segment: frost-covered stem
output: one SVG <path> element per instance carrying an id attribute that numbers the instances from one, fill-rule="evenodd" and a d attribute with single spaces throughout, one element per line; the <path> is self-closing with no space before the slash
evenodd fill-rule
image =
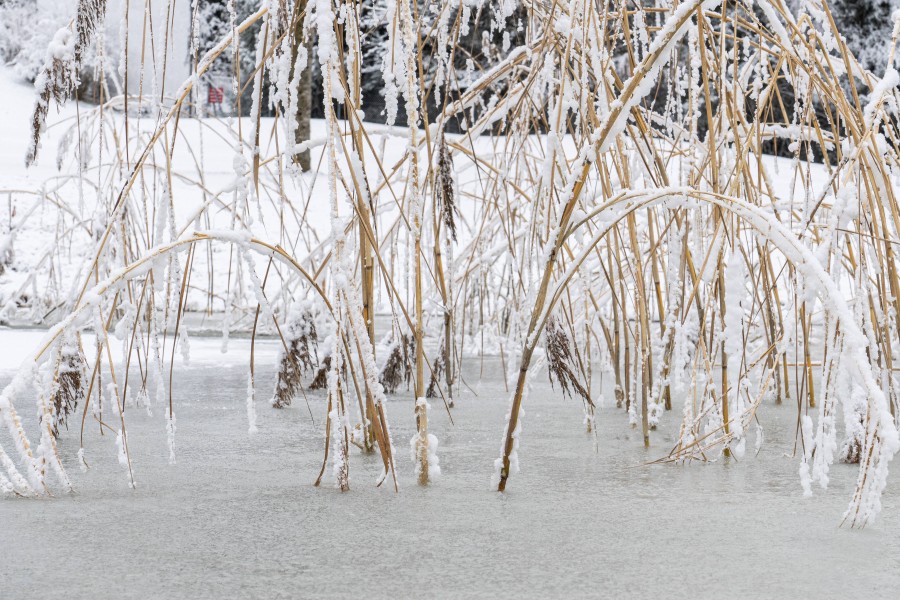
<path id="1" fill-rule="evenodd" d="M 516 440 L 513 434 L 517 431 L 519 413 L 527 379 L 528 371 L 540 332 L 538 328 L 538 319 L 543 309 L 544 304 L 560 242 L 559 235 L 550 241 L 552 245 L 546 261 L 544 271 L 528 329 L 529 337 L 526 341 L 520 360 L 520 366 L 512 405 L 507 425 L 499 474 L 498 491 L 503 492 L 510 472 L 510 457 Z M 569 217 L 565 211 L 562 218 L 567 222 Z M 580 182 L 575 183 L 580 190 Z"/>
<path id="2" fill-rule="evenodd" d="M 417 480 L 420 485 L 427 485 L 429 482 L 429 473 L 428 412 L 428 404 L 423 396 L 419 396 L 416 402 L 415 409 L 417 428 L 417 433 L 414 440 Z"/>
<path id="3" fill-rule="evenodd" d="M 418 453 L 419 463 L 417 467 L 419 474 L 418 482 L 426 486 L 428 482 L 427 448 L 428 442 L 428 425 L 427 412 L 424 401 L 425 393 L 424 370 L 423 319 L 422 292 L 421 245 L 421 239 L 418 234 L 415 239 L 415 306 L 416 320 L 415 327 L 416 349 L 416 375 L 415 388 L 416 406 L 415 410 L 417 430 L 422 447 Z"/>
<path id="4" fill-rule="evenodd" d="M 256 335 L 262 303 L 258 302 L 255 312 L 254 321 L 251 337 L 251 344 L 248 379 L 247 384 L 246 407 L 248 422 L 248 434 L 252 435 L 258 432 L 256 423 L 257 419 L 257 415 L 255 407 L 255 347 Z M 270 256 L 259 294 L 264 297 L 264 289 L 268 279 L 273 260 Z M 269 316 L 274 320 L 274 316 L 270 312 Z"/>
<path id="5" fill-rule="evenodd" d="M 417 454 L 418 460 L 417 471 L 419 475 L 418 482 L 425 486 L 428 482 L 429 473 L 427 464 L 428 450 L 428 428 L 427 411 L 424 407 L 425 387 L 424 327 L 423 302 L 422 245 L 421 240 L 423 211 L 419 177 L 418 154 L 419 92 L 416 75 L 417 70 L 416 55 L 418 44 L 413 28 L 414 18 L 412 13 L 410 0 L 401 0 L 395 16 L 395 26 L 399 25 L 401 36 L 401 60 L 405 62 L 405 70 L 406 79 L 403 90 L 409 131 L 409 141 L 408 158 L 410 163 L 408 204 L 413 241 L 414 298 L 415 312 L 414 332 L 416 345 L 415 354 L 415 389 L 416 407 L 415 411 L 419 443 L 423 446 Z"/>
<path id="6" fill-rule="evenodd" d="M 328 374 L 328 390 L 329 396 L 332 400 L 332 410 L 328 413 L 332 428 L 331 434 L 333 450 L 332 454 L 333 470 L 336 486 L 342 491 L 349 491 L 349 437 L 348 416 L 346 412 L 341 374 L 343 365 L 342 356 L 342 350 L 338 341 L 339 336 L 335 336 L 334 351 L 332 355 L 332 366 Z"/>
<path id="7" fill-rule="evenodd" d="M 363 139 L 362 123 L 351 117 L 349 123 L 351 130 L 353 147 L 348 157 L 353 173 L 352 177 L 356 190 L 356 210 L 359 223 L 359 262 L 361 277 L 361 304 L 362 316 L 367 338 L 367 348 L 371 348 L 374 359 L 375 338 L 375 247 L 373 243 L 375 221 L 369 207 L 373 201 L 366 176 L 365 167 L 365 145 Z M 352 5 L 347 5 L 347 10 L 352 13 L 345 27 L 345 34 L 348 40 L 349 82 L 350 91 L 349 106 L 350 110 L 358 110 L 361 105 L 362 97 L 360 42 L 360 35 L 358 27 L 358 15 Z M 365 415 L 368 424 L 364 424 L 364 449 L 372 452 L 377 436 L 374 399 L 369 380 L 365 379 L 366 396 Z"/>
<path id="8" fill-rule="evenodd" d="M 636 263 L 636 270 L 637 276 L 635 289 L 639 320 L 640 347 L 641 397 L 641 420 L 643 440 L 645 449 L 650 446 L 649 429 L 648 394 L 652 386 L 650 380 L 650 351 L 649 328 L 650 328 L 645 291 L 643 283 L 643 265 L 640 258 L 641 254 L 637 238 L 637 227 L 633 211 L 628 216 L 627 222 L 630 242 Z"/>
<path id="9" fill-rule="evenodd" d="M 362 317 L 366 326 L 367 342 L 371 348 L 374 356 L 375 340 L 374 281 L 374 265 L 373 248 L 363 227 L 360 227 L 360 255 L 362 298 Z M 375 438 L 374 421 L 373 414 L 374 408 L 373 395 L 367 379 L 365 383 L 366 397 L 366 413 L 368 424 L 364 423 L 364 447 L 367 452 L 373 450 Z M 359 199 L 359 219 L 370 219 L 369 212 L 362 199 Z"/>
<path id="10" fill-rule="evenodd" d="M 445 382 L 448 408 L 454 406 L 452 386 L 454 369 L 453 345 L 452 278 L 447 276 L 444 259 L 446 254 L 446 265 L 452 267 L 453 261 L 452 246 L 455 234 L 445 222 L 445 215 L 454 216 L 456 189 L 452 171 L 452 160 L 446 149 L 446 141 L 442 132 L 438 141 L 437 180 L 434 187 L 433 201 L 435 208 L 433 212 L 434 259 L 434 272 L 443 307 L 443 349 Z M 441 250 L 443 237 L 444 254 Z M 446 202 L 450 206 L 443 206 Z"/>
<path id="11" fill-rule="evenodd" d="M 448 277 L 444 293 L 444 347 L 445 363 L 444 367 L 448 401 L 448 406 L 452 408 L 454 405 L 453 388 L 454 368 L 453 325 L 453 315 L 451 307 L 452 303 L 452 288 Z M 452 248 L 448 240 L 447 247 L 448 263 L 452 265 Z"/>
<path id="12" fill-rule="evenodd" d="M 384 467 L 383 475 L 379 480 L 379 485 L 390 474 L 393 480 L 396 491 L 398 486 L 393 457 L 393 449 L 386 415 L 384 390 L 378 378 L 373 347 L 363 333 L 365 329 L 361 318 L 362 312 L 359 308 L 359 300 L 354 294 L 355 289 L 345 285 L 340 292 L 348 308 L 347 313 L 359 357 L 358 365 L 365 381 L 367 396 L 365 410 L 360 409 L 364 414 L 364 418 L 370 421 L 373 436 L 379 447 Z"/>
<path id="13" fill-rule="evenodd" d="M 675 224 L 678 232 L 673 239 L 677 244 L 677 266 L 671 266 L 676 259 L 675 254 L 670 252 L 668 259 L 671 269 L 668 280 L 669 292 L 668 317 L 659 317 L 670 319 L 665 330 L 666 341 L 661 374 L 663 389 L 662 393 L 666 411 L 672 409 L 670 376 L 672 372 L 672 363 L 677 342 L 676 327 L 681 328 L 675 323 L 682 318 L 685 281 L 683 277 L 688 250 L 687 243 L 687 222 L 682 225 Z M 678 217 L 678 211 L 672 211 L 673 221 Z"/>
<path id="14" fill-rule="evenodd" d="M 20 474 L 15 465 L 0 448 L 2 461 L 12 481 L 18 483 L 19 489 L 28 494 L 48 492 L 44 481 L 44 471 L 40 463 L 32 453 L 31 446 L 20 419 L 12 403 L 13 396 L 23 390 L 33 375 L 36 365 L 26 363 L 21 367 L 12 380 L 0 394 L 0 416 L 4 421 L 18 453 L 20 460 L 26 468 L 27 482 Z"/>
<path id="15" fill-rule="evenodd" d="M 627 81 L 621 94 L 611 105 L 611 110 L 602 123 L 592 135 L 593 148 L 586 148 L 582 150 L 574 166 L 573 172 L 563 192 L 565 201 L 555 233 L 548 241 L 547 257 L 531 315 L 521 359 L 519 373 L 503 444 L 499 476 L 498 491 L 504 491 L 510 472 L 510 457 L 515 441 L 515 434 L 529 367 L 544 324 L 542 317 L 557 256 L 564 239 L 563 233 L 568 229 L 571 218 L 595 158 L 607 149 L 615 137 L 625 126 L 631 110 L 651 89 L 655 75 L 668 59 L 673 45 L 686 33 L 686 25 L 698 8 L 715 5 L 719 0 L 690 0 L 678 6 L 662 31 L 658 33 L 648 53 L 635 70 L 633 76 Z"/>
<path id="16" fill-rule="evenodd" d="M 333 458 L 334 472 L 339 487 L 343 490 L 349 489 L 347 460 L 349 449 L 349 423 L 344 401 L 341 379 L 344 360 L 349 360 L 349 351 L 345 357 L 342 346 L 344 318 L 349 319 L 351 330 L 361 351 L 362 360 L 370 374 L 366 379 L 367 393 L 378 393 L 380 389 L 375 379 L 374 358 L 371 341 L 362 332 L 357 320 L 359 307 L 355 290 L 349 282 L 352 275 L 346 253 L 346 241 L 344 225 L 339 216 L 337 188 L 337 181 L 340 176 L 335 143 L 341 135 L 334 109 L 334 101 L 347 102 L 343 87 L 334 85 L 339 76 L 339 54 L 334 27 L 335 17 L 331 0 L 316 0 L 311 20 L 314 24 L 319 37 L 318 52 L 319 61 L 322 66 L 324 89 L 324 106 L 327 132 L 325 153 L 329 170 L 328 186 L 333 245 L 331 267 L 335 288 L 335 303 L 337 328 L 332 355 L 332 363 L 328 376 L 329 397 L 333 405 L 329 413 L 329 418 L 334 429 L 331 433 L 334 454 Z M 381 447 L 386 469 L 393 467 L 389 448 L 390 440 L 385 435 L 385 443 Z M 385 433 L 387 429 L 382 406 L 379 423 Z"/>
<path id="17" fill-rule="evenodd" d="M 767 339 L 771 346 L 780 335 L 776 326 L 773 294 L 765 293 L 762 298 L 765 320 Z M 779 405 L 782 401 L 782 381 L 780 365 L 779 352 L 768 353 L 767 366 L 774 371 L 775 393 L 775 402 Z M 760 242 L 756 244 L 759 268 L 761 279 L 762 289 L 767 291 L 772 289 L 769 276 L 769 256 Z"/>
<path id="18" fill-rule="evenodd" d="M 624 387 L 622 384 L 622 371 L 621 366 L 622 360 L 621 335 L 622 327 L 620 327 L 619 306 L 619 302 L 612 302 L 612 319 L 613 325 L 612 346 L 611 350 L 615 385 L 614 394 L 617 408 L 622 408 L 624 401 Z M 608 261 L 609 265 L 608 270 L 611 288 L 614 289 L 616 284 L 616 270 L 612 268 L 613 260 L 613 249 L 611 243 L 608 247 Z"/>
<path id="19" fill-rule="evenodd" d="M 720 342 L 721 382 L 721 409 L 725 436 L 727 437 L 730 433 L 729 404 L 728 355 L 726 349 L 726 340 L 724 334 Z M 716 257 L 717 267 L 716 285 L 719 302 L 720 320 L 724 324 L 726 318 L 725 279 L 723 257 L 721 250 Z M 723 452 L 727 458 L 731 455 L 730 448 L 726 446 Z M 716 208 L 715 212 L 717 221 L 722 219 L 720 210 Z M 715 323 L 710 323 L 711 329 L 715 332 Z"/>
<path id="20" fill-rule="evenodd" d="M 368 225 L 361 225 L 359 233 L 359 256 L 361 272 L 362 312 L 370 344 L 375 344 L 375 291 L 374 280 L 375 266 L 374 249 L 369 237 Z M 364 198 L 358 196 L 357 201 L 358 218 L 369 224 L 373 222 L 371 213 Z"/>

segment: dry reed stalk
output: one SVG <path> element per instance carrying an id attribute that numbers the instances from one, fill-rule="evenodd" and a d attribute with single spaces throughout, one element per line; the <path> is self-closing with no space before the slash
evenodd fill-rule
<path id="1" fill-rule="evenodd" d="M 414 377 L 416 399 L 437 392 L 453 401 L 453 377 L 466 344 L 498 340 L 503 363 L 506 343 L 520 344 L 519 371 L 501 453 L 498 489 L 506 485 L 527 373 L 541 338 L 546 341 L 552 381 L 589 399 L 593 359 L 607 355 L 616 397 L 649 442 L 659 406 L 686 397 L 678 445 L 670 456 L 682 461 L 737 451 L 770 381 L 776 403 L 794 397 L 799 411 L 831 416 L 847 362 L 840 362 L 841 349 L 858 347 L 852 332 L 862 327 L 870 340 L 867 359 L 848 352 L 868 395 L 858 402 L 858 433 L 844 440 L 845 458 L 860 460 L 860 476 L 848 519 L 863 526 L 881 489 L 872 480 L 892 454 L 890 413 L 897 410 L 892 347 L 900 333 L 900 282 L 893 248 L 900 217 L 889 168 L 900 159 L 890 108 L 900 100 L 894 89 L 883 89 L 863 104 L 861 91 L 874 92 L 880 78 L 861 69 L 841 38 L 825 3 L 821 15 L 792 15 L 780 0 L 762 0 L 752 9 L 742 2 L 681 2 L 678 7 L 639 7 L 622 2 L 554 4 L 526 0 L 527 42 L 469 80 L 466 90 L 444 95 L 433 127 L 422 108 L 439 86 L 427 80 L 431 45 L 445 30 L 422 21 L 410 1 L 398 6 L 395 34 L 404 47 L 408 150 L 391 164 L 375 138 L 381 130 L 360 118 L 359 12 L 351 6 L 335 32 L 338 56 L 323 83 L 343 88 L 347 120 L 338 121 L 330 96 L 325 105 L 328 134 L 321 170 L 336 205 L 340 189 L 352 216 L 324 243 L 305 229 L 289 240 L 288 222 L 304 223 L 313 191 L 298 203 L 286 193 L 277 136 L 273 156 L 265 157 L 258 112 L 251 144 L 257 151 L 245 177 L 253 177 L 256 198 L 278 210 L 278 243 L 249 242 L 288 267 L 285 287 L 309 286 L 324 300 L 339 330 L 329 363 L 316 377 L 329 393 L 326 458 L 337 458 L 339 486 L 348 483 L 347 391 L 352 380 L 366 432 L 363 448 L 379 447 L 386 475 L 393 472 L 390 439 L 374 366 L 374 301 L 381 285 L 391 310 L 411 337 L 399 333 L 380 370 L 381 386 L 391 393 Z M 94 285 L 113 272 L 110 266 L 162 251 L 150 231 L 158 201 L 152 182 L 177 180 L 172 158 L 183 94 L 140 148 L 124 147 L 126 182 L 105 206 L 109 221 L 89 270 Z M 860 308 L 849 318 L 829 292 L 820 292 L 837 333 L 820 350 L 810 293 L 800 279 L 812 264 L 821 286 L 842 285 Z M 275 6 L 252 79 L 263 78 L 288 31 L 296 33 L 303 9 L 295 2 L 290 24 L 283 1 Z M 233 228 L 249 229 L 249 210 L 216 196 L 202 180 L 194 184 L 208 201 L 197 217 L 211 223 L 211 207 L 234 213 Z M 422 483 L 428 481 L 427 405 L 416 401 L 416 468 Z M 760 273 L 741 282 L 748 301 L 731 304 L 734 274 L 724 259 L 726 248 Z M 440 306 L 440 348 L 434 365 L 429 365 L 422 346 L 431 329 L 424 306 Z M 314 351 L 315 341 L 306 350 L 288 345 L 279 371 L 285 382 L 300 384 L 297 362 Z M 794 160 L 777 181 L 764 150 L 790 145 Z M 463 18 L 457 12 L 448 20 L 447 40 L 459 41 Z M 227 39 L 197 64 L 198 76 L 229 43 Z M 826 178 L 816 182 L 811 149 L 817 149 Z M 466 124 L 463 136 L 444 134 L 451 118 Z M 452 58 L 442 57 L 447 82 L 459 74 Z M 795 264 L 799 252 L 819 248 L 808 264 Z M 361 284 L 345 287 L 346 273 L 359 269 Z M 737 321 L 742 345 L 728 344 Z M 152 365 L 149 330 L 143 356 Z M 683 232 L 679 243 L 669 239 L 669 229 Z M 423 386 L 426 367 L 432 372 L 427 394 Z M 228 290 L 241 288 L 236 270 Z M 757 400 L 742 392 L 746 384 L 755 390 Z M 665 71 L 655 68 L 673 52 Z M 188 226 L 169 235 L 189 236 Z M 885 399 L 873 381 L 890 391 Z M 431 212 L 432 228 L 421 227 Z"/>
<path id="2" fill-rule="evenodd" d="M 303 376 L 313 371 L 318 363 L 317 346 L 319 341 L 314 318 L 311 311 L 304 307 L 297 318 L 288 323 L 286 333 L 286 341 L 287 346 L 280 361 L 276 384 L 271 406 L 277 408 L 283 408 L 290 405 L 294 396 L 302 389 Z M 324 374 L 320 377 L 317 369 L 314 383 L 318 383 L 320 387 L 311 389 L 322 389 L 324 385 Z"/>

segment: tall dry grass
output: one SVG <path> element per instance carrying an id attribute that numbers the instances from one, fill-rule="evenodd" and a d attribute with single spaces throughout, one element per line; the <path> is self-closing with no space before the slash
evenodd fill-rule
<path id="1" fill-rule="evenodd" d="M 117 152 L 95 168 L 105 226 L 94 232 L 93 258 L 55 328 L 27 364 L 37 370 L 46 355 L 56 374 L 68 368 L 65 340 L 87 328 L 98 332 L 98 357 L 85 381 L 113 371 L 107 329 L 125 322 L 143 389 L 173 390 L 172 363 L 163 357 L 167 336 L 179 337 L 186 296 L 195 293 L 225 307 L 225 331 L 242 323 L 266 323 L 284 341 L 274 405 L 286 406 L 308 380 L 318 381 L 327 394 L 326 445 L 320 482 L 330 457 L 337 486 L 349 489 L 350 445 L 381 453 L 384 479 L 398 480 L 384 393 L 412 383 L 417 434 L 410 443 L 420 484 L 438 473 L 425 393 L 450 407 L 458 397 L 461 362 L 480 352 L 497 351 L 510 372 L 511 400 L 493 483 L 501 492 L 518 468 L 522 409 L 531 379 L 547 365 L 551 380 L 583 400 L 586 427 L 596 434 L 595 407 L 610 390 L 649 448 L 659 421 L 680 410 L 678 440 L 663 462 L 743 457 L 757 411 L 770 404 L 791 403 L 797 410 L 796 448 L 804 491 L 826 484 L 833 460 L 859 462 L 859 478 L 844 520 L 861 528 L 878 512 L 890 461 L 897 449 L 897 385 L 893 360 L 899 329 L 900 290 L 895 253 L 900 215 L 893 180 L 897 159 L 896 27 L 883 73 L 867 73 L 849 51 L 824 0 L 793 14 L 782 0 L 731 0 L 522 2 L 524 46 L 493 45 L 498 60 L 482 71 L 467 70 L 459 42 L 482 10 L 502 24 L 513 15 L 500 6 L 442 2 L 429 9 L 401 0 L 390 14 L 390 53 L 385 54 L 386 92 L 406 116 L 406 127 L 390 129 L 390 144 L 405 143 L 399 160 L 388 162 L 383 126 L 361 119 L 362 4 L 321 1 L 261 7 L 195 65 L 198 77 L 244 33 L 260 22 L 256 73 L 250 82 L 258 103 L 266 73 L 275 91 L 275 120 L 263 120 L 256 104 L 249 119 L 232 120 L 237 184 L 226 194 L 213 194 L 203 181 L 181 174 L 172 159 L 185 107 L 197 98 L 189 79 L 137 137 L 124 118 L 102 131 L 103 106 L 80 116 L 89 146 L 112 138 Z M 45 492 L 45 464 L 58 464 L 53 426 L 64 413 L 55 399 L 36 455 L 11 402 L 27 382 L 27 369 L 3 392 L 1 408 L 21 466 L 2 453 L 10 489 L 25 495 Z M 297 68 L 284 59 L 314 45 L 322 71 L 325 137 L 311 173 L 298 173 L 293 158 L 314 144 L 295 145 Z M 329 202 L 331 234 L 322 241 L 305 228 L 310 202 Z M 204 200 L 183 224 L 174 219 L 176 182 Z M 64 81 L 40 89 L 34 137 L 40 135 L 49 95 L 64 102 L 72 87 Z M 215 289 L 213 242 L 229 246 L 226 289 Z M 289 314 L 302 300 L 319 306 L 324 319 L 310 328 Z M 386 356 L 376 357 L 376 320 L 383 318 L 393 341 Z M 319 348 L 315 330 L 325 322 L 331 345 Z M 261 131 L 274 126 L 277 144 L 261 147 Z M 206 254 L 206 273 L 192 271 L 191 259 Z M 251 223 L 268 212 L 265 240 Z M 118 398 L 119 431 L 125 441 L 124 399 Z M 231 216 L 227 232 L 213 227 L 222 212 Z M 109 98 L 105 108 L 137 102 L 134 98 Z M 54 83 L 59 65 L 49 61 L 45 78 Z M 261 283 L 255 256 L 270 263 Z M 452 123 L 464 123 L 463 134 L 449 132 Z M 167 408 L 174 437 L 174 401 Z"/>

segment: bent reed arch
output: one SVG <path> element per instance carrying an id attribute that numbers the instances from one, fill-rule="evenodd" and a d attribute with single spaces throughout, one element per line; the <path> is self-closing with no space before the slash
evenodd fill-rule
<path id="1" fill-rule="evenodd" d="M 565 240 L 585 225 L 599 220 L 599 227 L 548 292 L 546 301 L 538 297 L 533 308 L 532 321 L 535 325 L 528 331 L 520 362 L 519 375 L 505 432 L 499 474 L 498 491 L 503 491 L 510 473 L 510 455 L 518 444 L 516 430 L 532 355 L 538 344 L 548 318 L 568 284 L 580 268 L 590 253 L 621 220 L 640 209 L 668 205 L 672 208 L 691 209 L 705 205 L 717 207 L 732 214 L 750 227 L 757 236 L 772 244 L 804 278 L 817 284 L 817 293 L 826 309 L 841 322 L 843 349 L 867 393 L 866 435 L 856 488 L 845 516 L 853 527 L 861 527 L 880 510 L 880 497 L 885 485 L 888 465 L 900 446 L 900 440 L 886 397 L 876 381 L 866 353 L 868 340 L 855 321 L 853 314 L 838 286 L 810 249 L 770 213 L 741 198 L 683 187 L 675 187 L 645 191 L 626 191 L 595 209 L 573 224 L 560 236 Z"/>

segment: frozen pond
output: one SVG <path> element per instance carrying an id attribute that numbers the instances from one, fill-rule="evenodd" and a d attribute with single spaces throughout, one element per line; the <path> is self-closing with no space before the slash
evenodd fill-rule
<path id="1" fill-rule="evenodd" d="M 486 359 L 484 366 L 471 359 L 465 376 L 474 391 L 465 390 L 454 411 L 455 426 L 435 402 L 430 425 L 439 438 L 443 476 L 427 490 L 417 487 L 406 445 L 414 430 L 413 405 L 408 395 L 390 402 L 388 415 L 397 452 L 401 491 L 373 487 L 381 460 L 354 452 L 351 458 L 351 491 L 341 495 L 328 480 L 322 489 L 312 487 L 322 460 L 324 404 L 321 395 L 309 395 L 315 426 L 301 397 L 284 412 L 266 405 L 274 374 L 274 345 L 265 341 L 258 360 L 258 435 L 248 437 L 245 407 L 246 341 L 233 340 L 231 354 L 221 359 L 213 350 L 219 341 L 192 339 L 195 357 L 191 367 L 176 366 L 177 466 L 169 466 L 161 406 L 150 417 L 136 408 L 127 413 L 137 489 L 131 490 L 116 459 L 114 437 L 98 435 L 95 423 L 86 434 L 86 457 L 93 469 L 82 474 L 75 463 L 78 446 L 77 418 L 62 439 L 62 453 L 78 493 L 49 500 L 0 499 L 0 598 L 63 597 L 68 598 L 519 597 L 646 597 L 651 598 L 766 597 L 877 598 L 895 596 L 900 582 L 900 507 L 896 475 L 883 496 L 884 510 L 877 523 L 861 533 L 837 528 L 856 475 L 856 467 L 834 465 L 831 489 L 804 500 L 797 475 L 798 461 L 791 457 L 795 409 L 766 406 L 758 412 L 767 437 L 759 456 L 704 465 L 641 467 L 670 450 L 679 411 L 667 413 L 647 452 L 623 412 L 609 407 L 599 410 L 600 443 L 598 453 L 583 428 L 580 403 L 559 397 L 542 376 L 527 402 L 521 450 L 522 472 L 510 479 L 508 493 L 499 496 L 488 487 L 494 459 L 498 454 L 507 402 L 498 359 Z M 5 385 L 15 364 L 8 343 L 30 336 L 0 330 L 4 346 L 0 378 Z M 23 417 L 33 417 L 33 404 L 20 398 L 17 406 Z"/>

